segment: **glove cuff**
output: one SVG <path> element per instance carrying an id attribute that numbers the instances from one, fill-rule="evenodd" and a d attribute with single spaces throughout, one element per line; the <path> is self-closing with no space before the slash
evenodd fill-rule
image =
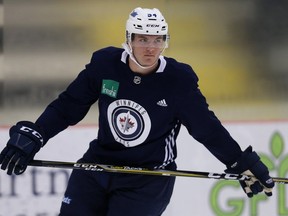
<path id="1" fill-rule="evenodd" d="M 44 132 L 40 127 L 32 122 L 28 121 L 20 121 L 15 125 L 11 127 L 9 131 L 10 137 L 15 133 L 19 133 L 23 135 L 28 137 L 34 141 L 41 147 L 42 147 L 46 144 L 47 140 Z"/>
<path id="2" fill-rule="evenodd" d="M 260 157 L 258 155 L 255 151 L 252 151 L 252 146 L 249 146 L 241 155 L 237 160 L 237 161 L 229 165 L 227 165 L 227 169 L 224 171 L 227 173 L 235 173 L 240 174 L 254 166 L 256 163 L 260 161 Z"/>

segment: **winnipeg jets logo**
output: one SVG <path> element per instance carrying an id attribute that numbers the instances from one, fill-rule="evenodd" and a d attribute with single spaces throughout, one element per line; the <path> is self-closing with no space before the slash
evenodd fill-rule
<path id="1" fill-rule="evenodd" d="M 130 114 L 130 111 L 128 111 L 126 117 L 125 115 L 122 119 L 120 116 L 120 122 L 122 129 L 123 133 L 124 133 L 134 126 L 134 122 L 132 122 L 130 116 L 129 118 Z"/>
<path id="2" fill-rule="evenodd" d="M 145 141 L 149 134 L 151 127 L 151 121 L 149 116 L 147 112 L 144 107 L 139 104 L 135 102 L 130 100 L 121 99 L 113 102 L 108 106 L 107 115 L 110 128 L 115 140 L 120 143 L 127 147 L 133 147 L 141 144 Z"/>

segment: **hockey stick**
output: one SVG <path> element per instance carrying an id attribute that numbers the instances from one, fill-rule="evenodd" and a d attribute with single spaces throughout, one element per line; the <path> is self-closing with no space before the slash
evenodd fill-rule
<path id="1" fill-rule="evenodd" d="M 76 169 L 92 171 L 107 172 L 135 174 L 149 175 L 166 176 L 174 176 L 191 177 L 200 178 L 230 180 L 248 180 L 253 176 L 242 175 L 238 174 L 220 173 L 208 172 L 192 171 L 178 170 L 172 171 L 174 170 L 154 169 L 148 169 L 139 167 L 121 166 L 108 165 L 91 163 L 81 163 L 54 161 L 34 160 L 29 163 L 29 166 L 44 167 L 59 168 L 72 169 Z M 284 184 L 288 184 L 288 178 L 273 177 L 273 182 Z"/>

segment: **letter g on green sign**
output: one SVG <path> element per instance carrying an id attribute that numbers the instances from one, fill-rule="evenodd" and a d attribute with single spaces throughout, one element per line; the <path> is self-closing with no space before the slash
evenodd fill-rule
<path id="1" fill-rule="evenodd" d="M 229 199 L 227 202 L 228 208 L 229 206 L 231 210 L 228 211 L 221 208 L 219 201 L 221 200 L 220 193 L 225 186 L 225 188 L 230 187 L 239 188 L 240 186 L 238 182 L 236 181 L 226 182 L 228 181 L 220 181 L 212 188 L 210 198 L 210 202 L 213 212 L 218 216 L 239 216 L 242 214 L 244 207 L 244 199 L 239 198 L 237 199 Z"/>

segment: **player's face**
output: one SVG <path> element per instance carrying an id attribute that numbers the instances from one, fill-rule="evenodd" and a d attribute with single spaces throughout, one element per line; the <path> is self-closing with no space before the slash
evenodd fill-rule
<path id="1" fill-rule="evenodd" d="M 156 61 L 158 61 L 159 57 L 166 45 L 166 43 L 163 37 L 164 36 L 154 35 L 147 35 L 135 34 L 135 36 L 131 44 L 133 50 L 133 54 L 137 61 L 143 66 L 149 66 L 153 65 Z"/>

